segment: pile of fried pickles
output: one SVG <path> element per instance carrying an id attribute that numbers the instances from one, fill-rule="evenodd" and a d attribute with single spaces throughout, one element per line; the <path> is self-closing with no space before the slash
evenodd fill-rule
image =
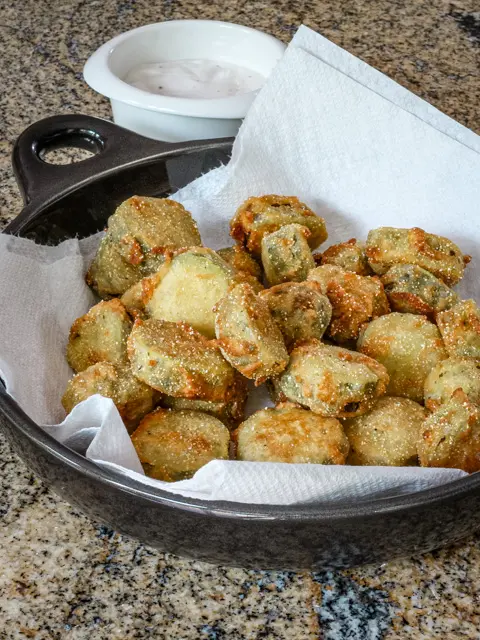
<path id="1" fill-rule="evenodd" d="M 199 230 L 189 211 L 173 200 L 134 196 L 122 203 L 108 221 L 108 227 L 85 279 L 102 300 L 74 322 L 68 339 L 67 360 L 75 373 L 62 399 L 66 413 L 94 393 L 112 399 L 121 415 L 147 476 L 166 481 L 185 480 L 213 458 L 292 463 L 453 467 L 472 473 L 480 469 L 480 310 L 474 300 L 461 300 L 451 287 L 459 282 L 470 259 L 452 241 L 419 229 L 383 227 L 370 231 L 365 243 L 353 239 L 313 253 L 328 238 L 324 220 L 295 197 L 265 195 L 244 201 L 230 221 L 230 234 L 236 245 L 216 251 L 202 246 Z M 265 383 L 275 406 L 243 416 L 249 387 Z"/>

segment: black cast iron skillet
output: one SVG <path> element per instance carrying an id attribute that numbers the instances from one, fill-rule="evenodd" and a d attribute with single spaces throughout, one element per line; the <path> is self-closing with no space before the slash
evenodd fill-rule
<path id="1" fill-rule="evenodd" d="M 256 568 L 294 569 L 350 566 L 387 560 L 393 557 L 427 551 L 462 538 L 480 527 L 480 472 L 438 488 L 414 494 L 332 506 L 264 506 L 188 499 L 151 488 L 99 467 L 43 432 L 6 393 L 0 384 L 0 421 L 8 440 L 31 468 L 61 496 L 93 518 L 163 550 L 216 563 Z M 29 127 L 18 139 L 13 152 L 13 167 L 26 204 L 24 210 L 4 231 L 44 243 L 56 243 L 76 235 L 85 236 L 103 228 L 108 217 L 122 200 L 132 195 L 162 195 L 182 186 L 210 168 L 228 160 L 232 140 L 199 141 L 172 145 L 149 140 L 96 118 L 70 115 L 48 118 Z M 46 148 L 65 145 L 85 147 L 97 154 L 82 163 L 64 166 L 48 165 L 40 159 Z"/>

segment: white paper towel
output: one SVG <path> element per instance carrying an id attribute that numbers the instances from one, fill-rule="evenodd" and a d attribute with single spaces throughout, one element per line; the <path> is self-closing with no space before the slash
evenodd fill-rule
<path id="1" fill-rule="evenodd" d="M 480 226 L 478 222 L 480 195 L 480 138 L 392 81 L 306 28 L 301 29 L 255 102 L 237 138 L 230 164 L 195 181 L 176 196 L 196 217 L 205 244 L 216 249 L 229 243 L 228 222 L 236 207 L 248 196 L 272 193 L 297 195 L 327 219 L 330 244 L 353 237 L 364 238 L 369 229 L 380 225 L 419 226 L 451 238 L 474 258 L 459 289 L 462 296 L 479 298 Z M 100 237 L 65 242 L 58 247 L 38 247 L 26 240 L 0 235 L 0 372 L 10 392 L 30 417 L 59 440 L 85 452 L 89 458 L 150 484 L 190 497 L 267 504 L 286 504 L 367 499 L 415 491 L 447 482 L 465 475 L 458 470 L 270 464 L 214 461 L 203 468 L 191 479 L 169 485 L 146 478 L 113 402 L 96 396 L 77 406 L 64 422 L 60 399 L 70 374 L 64 354 L 70 324 L 93 304 L 93 297 L 82 279 Z M 255 396 L 248 407 L 264 404 L 263 396 Z"/>

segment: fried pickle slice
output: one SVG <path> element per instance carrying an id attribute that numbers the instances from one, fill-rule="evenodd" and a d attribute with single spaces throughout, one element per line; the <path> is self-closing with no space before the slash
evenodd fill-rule
<path id="1" fill-rule="evenodd" d="M 86 314 L 75 320 L 70 330 L 67 348 L 67 361 L 75 372 L 79 372 L 98 362 L 110 362 L 114 364 L 120 364 L 127 361 L 127 339 L 132 327 L 132 322 L 123 304 L 117 298 L 107 301 L 102 301 L 90 309 Z"/>
<path id="2" fill-rule="evenodd" d="M 288 361 L 288 355 L 282 335 L 269 310 L 267 303 L 255 293 L 249 284 L 238 284 L 229 291 L 220 301 L 216 307 L 215 326 L 217 342 L 224 357 L 244 376 L 254 380 L 257 385 L 262 383 L 268 378 L 281 372 L 285 367 Z"/>
<path id="3" fill-rule="evenodd" d="M 258 259 L 261 254 L 261 243 L 263 236 L 278 230 L 283 226 L 294 223 L 307 227 L 311 233 L 308 240 L 310 246 L 313 250 L 326 240 L 328 236 L 324 219 L 314 213 L 309 207 L 293 196 L 265 195 L 260 197 L 252 197 L 245 201 L 238 209 L 231 222 L 230 229 L 230 235 L 237 243 L 243 246 Z"/>
<path id="4" fill-rule="evenodd" d="M 196 411 L 176 411 L 160 408 L 145 417 L 132 435 L 131 438 L 146 475 L 152 478 L 169 482 L 177 481 L 189 478 L 194 475 L 196 471 L 209 462 L 216 459 L 228 459 L 230 434 L 227 428 L 216 418 L 208 414 Z"/>

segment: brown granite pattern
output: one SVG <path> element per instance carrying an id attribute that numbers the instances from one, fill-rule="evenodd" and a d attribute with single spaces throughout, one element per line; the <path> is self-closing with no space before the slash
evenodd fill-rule
<path id="1" fill-rule="evenodd" d="M 236 640 L 264 638 L 306 640 L 442 639 L 480 639 L 480 534 L 450 548 L 417 558 L 394 561 L 380 566 L 335 573 L 298 574 L 219 568 L 157 552 L 91 522 L 40 484 L 0 438 L 0 640 L 31 638 L 38 640 L 110 640 L 130 638 Z M 0 1 L 0 39 L 2 46 L 0 117 L 0 221 L 3 226 L 20 210 L 21 203 L 10 169 L 9 157 L 13 140 L 29 123 L 51 114 L 80 112 L 109 117 L 108 103 L 83 84 L 81 72 L 84 61 L 97 46 L 115 34 L 145 23 L 167 19 L 200 17 L 234 21 L 268 31 L 287 42 L 302 21 L 376 67 L 472 129 L 480 133 L 480 8 L 477 0 L 277 0 L 232 0 L 228 3 L 185 0 L 62 0 L 24 0 L 17 2 Z"/>

